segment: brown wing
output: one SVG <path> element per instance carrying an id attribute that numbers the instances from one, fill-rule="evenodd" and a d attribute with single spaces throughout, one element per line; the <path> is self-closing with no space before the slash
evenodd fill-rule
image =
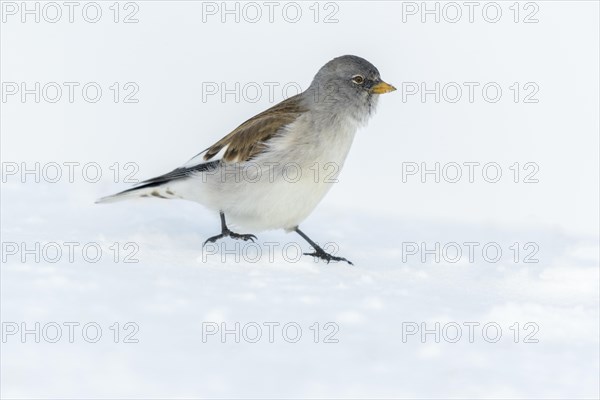
<path id="1" fill-rule="evenodd" d="M 207 149 L 203 160 L 210 160 L 224 148 L 226 148 L 225 152 L 223 156 L 223 160 L 229 162 L 237 162 L 246 161 L 251 159 L 266 149 L 266 142 L 280 131 L 280 129 L 296 120 L 302 113 L 306 111 L 299 103 L 299 94 L 283 101 L 246 121 L 226 136 Z"/>

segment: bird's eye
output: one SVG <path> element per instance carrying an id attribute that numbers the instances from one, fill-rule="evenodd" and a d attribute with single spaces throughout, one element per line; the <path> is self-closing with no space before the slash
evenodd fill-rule
<path id="1" fill-rule="evenodd" d="M 364 81 L 364 77 L 360 75 L 356 75 L 352 77 L 352 81 L 356 84 L 362 84 Z"/>

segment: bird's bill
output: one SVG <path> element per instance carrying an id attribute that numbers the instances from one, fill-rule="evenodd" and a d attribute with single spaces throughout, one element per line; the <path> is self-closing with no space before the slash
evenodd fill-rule
<path id="1" fill-rule="evenodd" d="M 383 81 L 381 81 L 375 85 L 371 88 L 371 92 L 377 94 L 382 94 L 394 91 L 397 89 L 395 87 Z"/>

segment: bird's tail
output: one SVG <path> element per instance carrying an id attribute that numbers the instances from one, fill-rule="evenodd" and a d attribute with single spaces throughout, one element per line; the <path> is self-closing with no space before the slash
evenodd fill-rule
<path id="1" fill-rule="evenodd" d="M 108 196 L 99 199 L 94 203 L 99 204 L 110 203 L 137 198 L 156 198 L 169 199 L 182 198 L 176 195 L 170 188 L 165 185 L 158 185 L 153 183 L 151 184 L 145 184 Z"/>
<path id="2" fill-rule="evenodd" d="M 184 183 L 192 176 L 199 173 L 210 171 L 214 171 L 218 166 L 220 162 L 219 160 L 202 163 L 189 167 L 184 167 L 178 168 L 168 173 L 142 182 L 132 188 L 113 195 L 101 198 L 96 201 L 97 204 L 115 202 L 134 198 L 145 197 L 152 197 L 166 199 L 183 199 L 188 189 L 179 184 Z"/>

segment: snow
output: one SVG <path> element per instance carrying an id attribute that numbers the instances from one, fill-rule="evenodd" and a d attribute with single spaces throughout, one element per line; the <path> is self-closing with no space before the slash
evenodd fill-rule
<path id="1" fill-rule="evenodd" d="M 200 21 L 201 2 L 140 2 L 139 24 L 77 23 L 1 24 L 2 82 L 98 81 L 106 92 L 100 103 L 2 101 L 1 282 L 1 394 L 3 398 L 457 398 L 598 398 L 600 297 L 598 210 L 598 3 L 539 2 L 539 24 L 514 24 L 506 2 L 501 23 L 399 23 L 402 3 L 339 2 L 339 24 L 290 23 L 226 24 Z M 310 257 L 296 257 L 296 249 L 311 250 L 296 234 L 277 231 L 257 233 L 257 245 L 224 240 L 222 248 L 202 247 L 203 240 L 219 232 L 219 217 L 192 202 L 151 199 L 96 206 L 95 199 L 128 187 L 123 175 L 134 170 L 134 179 L 148 178 L 177 167 L 239 123 L 273 103 L 263 96 L 257 103 L 212 97 L 202 102 L 201 82 L 296 82 L 305 86 L 322 63 L 343 53 L 360 54 L 377 65 L 384 79 L 400 88 L 401 82 L 498 81 L 506 93 L 500 103 L 403 101 L 401 91 L 382 96 L 376 116 L 358 135 L 338 184 L 301 227 L 314 240 L 356 264 L 314 262 Z M 502 168 L 503 180 L 489 184 L 477 174 L 474 182 L 421 181 L 421 175 L 402 177 L 403 162 L 433 163 L 496 162 Z M 540 87 L 538 104 L 512 103 L 510 84 L 535 80 Z M 115 81 L 139 83 L 139 104 L 113 103 L 109 86 Z M 21 173 L 24 165 L 59 163 L 63 176 L 56 184 Z M 539 183 L 522 183 L 525 162 L 537 163 Z M 102 175 L 96 183 L 81 173 L 84 164 L 99 164 Z M 68 182 L 66 162 L 77 162 L 73 182 Z M 520 162 L 520 181 L 514 184 L 511 165 Z M 383 12 L 375 21 L 363 21 L 372 12 Z M 63 334 L 53 343 L 57 325 Z M 93 263 L 98 247 L 102 257 Z M 321 43 L 312 50 L 305 43 Z M 20 168 L 14 176 L 6 168 Z"/>

